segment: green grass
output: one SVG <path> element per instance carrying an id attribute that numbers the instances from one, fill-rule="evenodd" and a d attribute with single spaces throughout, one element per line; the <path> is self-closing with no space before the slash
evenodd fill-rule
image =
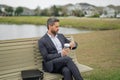
<path id="1" fill-rule="evenodd" d="M 110 30 L 106 31 L 97 31 L 90 33 L 81 34 L 77 34 L 73 35 L 75 40 L 77 41 L 79 45 L 77 50 L 76 51 L 77 58 L 80 63 L 86 65 L 87 65 L 93 68 L 93 70 L 89 72 L 83 73 L 82 74 L 83 78 L 86 80 L 120 80 L 120 30 Z"/>
<path id="2" fill-rule="evenodd" d="M 105 30 L 116 29 L 120 29 L 120 23 L 119 25 L 120 21 L 119 19 L 107 19 L 93 18 L 66 18 L 61 20 L 61 24 L 64 25 L 73 26 L 77 28 L 87 29 L 98 30 Z"/>
<path id="3" fill-rule="evenodd" d="M 46 24 L 46 22 L 48 18 L 46 17 L 35 17 L 31 16 L 33 17 L 29 16 L 21 16 L 17 17 L 0 17 L 0 23 L 14 24 L 30 24 L 41 25 Z"/>
<path id="4" fill-rule="evenodd" d="M 102 19 L 98 18 L 82 18 L 74 17 L 76 18 L 64 17 L 59 17 L 61 26 L 68 27 L 73 27 L 81 29 L 97 30 L 107 30 L 116 29 L 120 29 L 120 25 L 119 22 L 120 24 L 120 19 L 110 18 L 106 18 Z M 43 17 L 27 16 L 21 16 L 23 17 L 19 16 L 21 17 L 0 17 L 0 23 L 4 23 L 15 24 L 30 24 L 41 25 L 45 25 L 48 18 L 49 17 Z"/>

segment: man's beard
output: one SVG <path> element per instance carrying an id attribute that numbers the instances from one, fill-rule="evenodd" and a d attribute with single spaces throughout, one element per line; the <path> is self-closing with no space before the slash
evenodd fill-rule
<path id="1" fill-rule="evenodd" d="M 54 35 L 55 35 L 59 32 L 57 31 L 51 30 L 53 31 L 50 32 Z"/>

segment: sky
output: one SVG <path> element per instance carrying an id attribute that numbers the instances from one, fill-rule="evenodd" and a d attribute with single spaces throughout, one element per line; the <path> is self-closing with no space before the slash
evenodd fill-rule
<path id="1" fill-rule="evenodd" d="M 74 4 L 79 3 L 87 3 L 97 6 L 104 6 L 104 7 L 108 5 L 112 4 L 116 6 L 118 6 L 119 5 L 120 7 L 120 0 L 0 0 L 0 4 L 4 4 L 14 7 L 22 6 L 23 7 L 27 7 L 31 9 L 34 9 L 39 6 L 41 9 L 47 8 L 53 5 L 65 5 L 70 3 Z"/>

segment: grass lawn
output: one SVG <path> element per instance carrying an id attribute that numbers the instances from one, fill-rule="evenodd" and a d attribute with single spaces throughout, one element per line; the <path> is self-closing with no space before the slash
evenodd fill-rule
<path id="1" fill-rule="evenodd" d="M 83 73 L 82 72 L 82 76 L 83 76 L 85 80 L 120 80 L 120 30 L 108 30 L 106 31 L 97 31 L 90 33 L 81 34 L 77 34 L 73 35 L 75 39 L 78 43 L 79 45 L 76 51 L 77 56 L 78 60 L 81 64 L 84 64 L 89 66 L 93 68 L 94 70 L 89 72 Z"/>
<path id="2" fill-rule="evenodd" d="M 61 26 L 68 27 L 74 27 L 79 29 L 83 29 L 96 30 L 105 30 L 116 29 L 120 29 L 120 25 L 119 22 L 120 24 L 120 19 L 110 18 L 87 18 L 71 17 L 59 17 Z M 4 23 L 17 24 L 32 24 L 41 25 L 45 25 L 48 18 L 49 17 L 45 17 L 29 16 L 21 16 L 23 17 L 19 16 L 21 17 L 0 17 L 0 23 Z"/>

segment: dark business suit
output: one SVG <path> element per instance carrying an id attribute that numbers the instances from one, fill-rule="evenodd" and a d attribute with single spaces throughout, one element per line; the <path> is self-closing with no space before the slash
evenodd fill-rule
<path id="1" fill-rule="evenodd" d="M 58 53 L 56 48 L 54 44 L 50 38 L 46 33 L 38 42 L 39 46 L 40 52 L 42 55 L 44 60 L 43 63 L 43 69 L 48 72 L 59 73 L 63 74 L 65 76 L 65 80 L 72 80 L 72 78 L 70 76 L 74 75 L 72 76 L 76 79 L 74 80 L 82 80 L 82 78 L 77 67 L 76 66 L 73 62 L 71 58 L 67 56 L 63 56 L 63 58 L 60 53 Z M 62 45 L 62 49 L 63 48 L 65 43 L 69 43 L 71 42 L 62 35 L 64 34 L 58 34 L 58 36 L 57 36 Z M 69 74 L 65 74 L 65 72 L 67 72 L 68 70 Z M 77 47 L 72 48 L 74 49 Z"/>

